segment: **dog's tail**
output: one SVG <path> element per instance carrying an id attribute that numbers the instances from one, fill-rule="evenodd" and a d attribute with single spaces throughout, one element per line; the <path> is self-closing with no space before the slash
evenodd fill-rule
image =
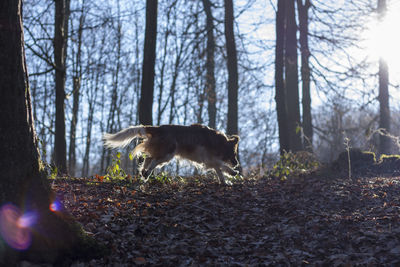
<path id="1" fill-rule="evenodd" d="M 114 134 L 106 133 L 103 136 L 104 145 L 108 148 L 112 148 L 123 147 L 127 146 L 135 137 L 146 137 L 146 126 L 140 125 L 136 126 L 131 126 Z"/>

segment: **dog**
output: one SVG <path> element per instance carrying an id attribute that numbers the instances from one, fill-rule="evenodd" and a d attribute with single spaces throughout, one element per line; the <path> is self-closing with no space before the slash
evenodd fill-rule
<path id="1" fill-rule="evenodd" d="M 104 145 L 108 148 L 126 147 L 136 137 L 143 138 L 143 142 L 138 145 L 132 152 L 133 156 L 145 154 L 146 156 L 140 170 L 140 174 L 146 179 L 150 176 L 154 168 L 163 166 L 176 156 L 177 157 L 201 164 L 207 169 L 214 169 L 221 183 L 226 185 L 224 173 L 234 176 L 240 173 L 236 170 L 239 166 L 238 155 L 238 150 L 239 136 L 235 135 L 228 136 L 221 132 L 199 124 L 194 124 L 189 126 L 173 125 L 149 126 L 140 125 L 136 126 L 131 126 L 114 134 L 105 133 L 103 137 Z"/>

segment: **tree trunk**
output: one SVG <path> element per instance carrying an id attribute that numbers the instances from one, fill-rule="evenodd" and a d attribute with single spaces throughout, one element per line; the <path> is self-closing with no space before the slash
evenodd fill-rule
<path id="1" fill-rule="evenodd" d="M 379 96 L 378 96 L 380 107 L 380 112 L 379 127 L 383 133 L 379 137 L 379 150 L 378 148 L 380 154 L 391 154 L 391 139 L 386 135 L 390 133 L 390 121 L 389 94 L 388 90 L 389 76 L 389 72 L 387 62 L 383 58 L 379 58 Z M 386 0 L 378 0 L 378 5 L 379 19 L 383 19 L 385 15 L 387 8 L 386 4 Z"/>
<path id="2" fill-rule="evenodd" d="M 69 154 L 68 169 L 71 176 L 75 176 L 76 160 L 76 131 L 78 119 L 79 105 L 81 76 L 74 76 L 73 79 L 73 101 L 72 116 L 70 130 L 70 135 Z"/>
<path id="3" fill-rule="evenodd" d="M 225 19 L 224 23 L 225 27 L 225 34 L 227 53 L 228 82 L 228 113 L 227 134 L 238 134 L 238 79 L 237 56 L 236 45 L 235 41 L 233 24 L 234 22 L 234 17 L 233 0 L 225 0 Z"/>
<path id="4" fill-rule="evenodd" d="M 69 174 L 74 177 L 76 170 L 76 131 L 78 120 L 79 105 L 80 101 L 81 81 L 82 74 L 81 55 L 82 39 L 83 25 L 85 17 L 84 12 L 84 7 L 82 6 L 82 11 L 79 21 L 77 51 L 74 65 L 73 90 L 73 100 L 72 117 L 70 130 L 69 159 L 68 163 Z"/>
<path id="5" fill-rule="evenodd" d="M 163 106 L 162 99 L 163 101 L 164 84 L 165 72 L 165 68 L 167 64 L 166 61 L 168 53 L 169 46 L 168 40 L 171 32 L 170 27 L 170 19 L 171 9 L 169 9 L 167 13 L 167 15 L 166 28 L 164 36 L 163 55 L 161 61 L 161 66 L 159 75 L 160 79 L 159 90 L 158 103 L 157 122 L 156 126 L 161 124 L 162 115 L 168 102 L 168 98 L 165 104 Z"/>
<path id="6" fill-rule="evenodd" d="M 297 0 L 298 15 L 299 19 L 300 39 L 301 61 L 302 90 L 302 112 L 303 110 L 302 119 L 302 123 L 303 131 L 304 135 L 303 146 L 312 152 L 313 127 L 312 129 L 311 101 L 310 86 L 310 71 L 309 60 L 310 54 L 308 42 L 308 22 L 309 20 L 308 11 L 311 5 L 310 0 L 306 0 L 304 4 L 302 0 Z"/>
<path id="7" fill-rule="evenodd" d="M 214 129 L 216 128 L 216 84 L 214 72 L 215 67 L 214 54 L 215 49 L 214 28 L 214 20 L 211 9 L 211 4 L 210 0 L 202 0 L 206 17 L 207 44 L 207 48 L 206 49 L 207 53 L 206 66 L 206 88 L 205 92 L 207 97 L 208 107 L 208 113 L 209 121 L 208 126 Z"/>
<path id="8" fill-rule="evenodd" d="M 117 20 L 118 18 L 117 29 L 117 37 L 116 35 L 117 42 L 117 46 L 116 63 L 115 70 L 113 74 L 112 82 L 113 86 L 111 94 L 111 102 L 109 111 L 108 116 L 106 128 L 106 132 L 115 132 L 116 130 L 121 128 L 120 121 L 120 110 L 121 106 L 118 104 L 119 92 L 119 78 L 121 66 L 121 43 L 122 39 L 121 28 L 122 26 L 119 14 L 119 0 L 118 2 L 118 13 Z M 102 166 L 101 171 L 106 171 L 107 166 L 109 166 L 111 162 L 111 151 L 104 146 L 103 145 L 102 158 Z M 116 127 L 116 119 L 117 123 L 118 127 Z"/>
<path id="9" fill-rule="evenodd" d="M 88 114 L 86 134 L 85 143 L 86 143 L 85 148 L 85 152 L 83 160 L 82 173 L 82 177 L 87 177 L 89 173 L 90 167 L 90 154 L 92 129 L 94 117 L 94 111 L 96 107 L 96 103 L 99 90 L 100 92 L 100 78 L 103 74 L 103 71 L 100 67 L 90 72 L 91 76 L 90 79 L 91 83 L 87 91 L 88 105 Z M 100 47 L 98 52 L 100 60 L 99 66 L 105 66 L 104 59 L 104 49 L 106 41 L 106 37 L 104 34 L 100 43 Z M 95 50 L 95 47 L 97 42 L 96 38 L 93 38 L 92 43 L 91 49 Z M 87 61 L 90 62 L 93 60 L 90 56 Z M 90 68 L 89 63 L 86 68 Z M 90 52 L 89 55 L 93 55 Z"/>
<path id="10" fill-rule="evenodd" d="M 69 0 L 55 0 L 55 20 L 54 43 L 55 79 L 56 101 L 55 144 L 55 163 L 60 173 L 67 173 L 66 148 L 65 121 L 65 92 L 66 70 L 67 41 L 68 37 L 68 22 L 70 2 Z"/>
<path id="11" fill-rule="evenodd" d="M 287 1 L 286 8 L 285 50 L 285 81 L 287 105 L 287 119 L 290 150 L 294 152 L 302 150 L 301 130 L 300 132 L 299 128 L 301 125 L 300 118 L 299 99 L 298 76 L 298 66 L 297 61 L 298 57 L 297 50 L 297 29 L 295 13 L 295 1 Z"/>
<path id="12" fill-rule="evenodd" d="M 38 148 L 38 142 L 34 128 L 31 100 L 25 58 L 22 19 L 22 0 L 3 0 L 0 5 L 0 90 L 2 94 L 0 101 L 0 154 L 5 155 L 0 162 L 0 226 L 0 233 L 3 240 L 0 251 L 0 266 L 14 266 L 17 261 L 25 259 L 36 262 L 41 261 L 50 262 L 61 261 L 66 257 L 78 258 L 82 257 L 89 258 L 93 255 L 94 242 L 84 234 L 81 229 L 65 211 L 52 212 L 48 208 L 54 199 L 40 159 Z M 30 227 L 25 227 L 17 224 L 17 220 L 22 214 L 31 215 Z"/>
<path id="13" fill-rule="evenodd" d="M 156 50 L 157 22 L 157 12 L 158 0 L 146 0 L 146 22 L 145 39 L 144 48 L 143 65 L 142 78 L 141 91 L 141 95 L 139 103 L 139 120 L 141 124 L 152 125 L 152 115 L 154 87 L 155 64 Z"/>
<path id="14" fill-rule="evenodd" d="M 285 25 L 286 7 L 285 0 L 278 0 L 278 6 L 276 16 L 276 35 L 275 58 L 275 99 L 276 103 L 277 117 L 279 132 L 280 154 L 284 154 L 284 151 L 289 151 L 289 140 L 287 124 L 287 112 L 286 97 L 284 77 L 284 57 Z"/>

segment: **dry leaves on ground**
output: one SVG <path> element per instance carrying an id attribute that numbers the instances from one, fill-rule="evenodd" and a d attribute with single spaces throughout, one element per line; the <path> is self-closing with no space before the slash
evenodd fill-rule
<path id="1" fill-rule="evenodd" d="M 146 265 L 157 266 L 216 265 L 245 266 L 268 265 L 322 265 L 337 266 L 345 264 L 354 265 L 400 265 L 400 226 L 399 219 L 400 201 L 399 192 L 400 186 L 398 177 L 382 178 L 375 177 L 351 181 L 347 179 L 328 179 L 312 177 L 292 178 L 285 182 L 265 179 L 251 180 L 225 187 L 214 183 L 196 182 L 150 185 L 140 190 L 131 185 L 102 182 L 97 184 L 86 179 L 58 180 L 53 185 L 55 191 L 63 197 L 65 206 L 96 239 L 106 245 L 110 253 L 100 259 L 95 259 L 88 263 L 74 263 L 79 266 L 119 266 Z"/>

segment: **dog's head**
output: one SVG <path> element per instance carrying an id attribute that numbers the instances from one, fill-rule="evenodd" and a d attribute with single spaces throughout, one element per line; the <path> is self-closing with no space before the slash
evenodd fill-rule
<path id="1" fill-rule="evenodd" d="M 232 135 L 227 137 L 227 144 L 224 155 L 224 161 L 229 164 L 233 167 L 237 167 L 239 164 L 239 162 L 237 158 L 238 150 L 238 144 L 240 139 L 239 136 L 235 135 Z"/>

